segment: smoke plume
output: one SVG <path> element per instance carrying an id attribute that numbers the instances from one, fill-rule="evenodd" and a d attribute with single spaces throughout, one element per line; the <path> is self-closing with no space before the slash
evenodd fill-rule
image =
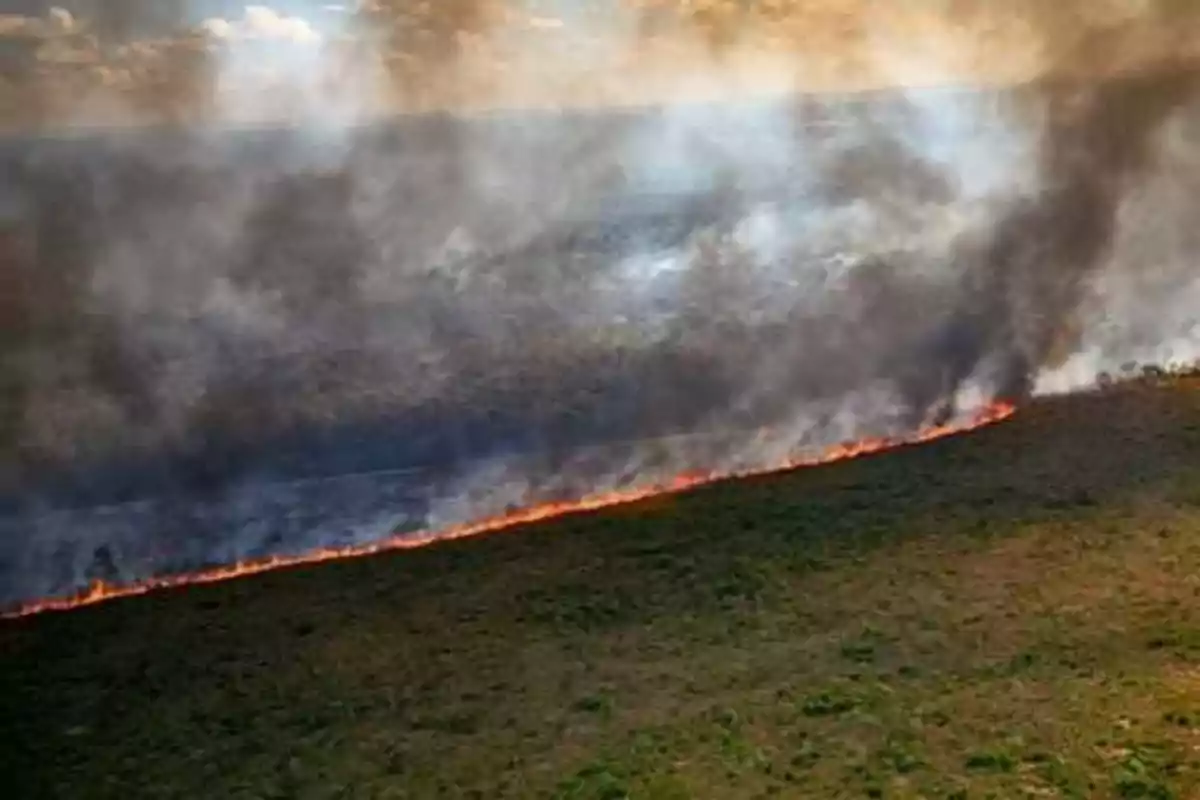
<path id="1" fill-rule="evenodd" d="M 1187 362 L 1197 353 L 1200 276 L 1194 265 L 1196 66 L 1189 48 L 1200 13 L 1171 2 L 1014 3 L 1003 12 L 944 1 L 867 12 L 869 2 L 632 3 L 600 13 L 582 2 L 456 2 L 248 6 L 196 0 L 174 7 L 75 3 L 0 21 L 0 55 L 18 66 L 0 87 L 6 137 L 0 141 L 0 404 L 0 603 L 75 589 L 95 578 L 121 581 L 208 564 L 370 541 L 396 530 L 444 527 L 524 505 L 660 481 L 682 472 L 725 472 L 772 465 L 846 439 L 897 435 L 968 414 L 991 401 L 1079 387 L 1132 361 Z"/>

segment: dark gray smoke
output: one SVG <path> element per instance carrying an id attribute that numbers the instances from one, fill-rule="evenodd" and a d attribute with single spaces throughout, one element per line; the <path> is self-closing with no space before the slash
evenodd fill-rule
<path id="1" fill-rule="evenodd" d="M 1200 74 L 1190 68 L 1178 72 L 1174 68 L 1088 87 L 1048 85 L 1040 94 L 1044 101 L 1037 110 L 1046 116 L 1037 147 L 1042 186 L 1034 197 L 1017 199 L 980 241 L 972 236 L 956 254 L 964 269 L 957 310 L 934 347 L 949 368 L 949 380 L 953 385 L 976 374 L 985 359 L 994 359 L 999 396 L 1019 401 L 1029 397 L 1039 373 L 1079 347 L 1079 315 L 1097 272 L 1104 268 L 1117 236 L 1119 212 L 1131 188 L 1156 166 L 1157 136 L 1170 117 L 1194 99 Z"/>
<path id="2" fill-rule="evenodd" d="M 527 504 L 664 480 L 682 471 L 722 472 L 775 465 L 844 439 L 900 435 L 969 413 L 997 397 L 1020 402 L 1065 364 L 1075 385 L 1120 358 L 1198 341 L 1183 305 L 1197 279 L 1185 242 L 1159 230 L 1131 240 L 1129 221 L 1196 175 L 1195 148 L 1179 131 L 1194 123 L 1194 72 L 1170 59 L 1125 77 L 1079 78 L 1080 48 L 1064 59 L 1066 76 L 1007 88 L 907 89 L 762 97 L 715 103 L 681 102 L 625 109 L 408 115 L 348 126 L 339 97 L 328 98 L 336 123 L 249 128 L 205 127 L 9 136 L 0 146 L 0 248 L 2 346 L 0 602 L 71 590 L 94 578 L 122 580 L 244 558 L 371 541 L 397 530 L 441 527 Z M 242 78 L 253 61 L 234 47 L 217 72 Z M 1166 204 L 1176 219 L 1197 210 L 1194 193 L 1176 191 Z M 261 96 L 256 89 L 220 101 L 241 112 Z M 319 110 L 321 95 L 299 94 L 299 107 Z"/>

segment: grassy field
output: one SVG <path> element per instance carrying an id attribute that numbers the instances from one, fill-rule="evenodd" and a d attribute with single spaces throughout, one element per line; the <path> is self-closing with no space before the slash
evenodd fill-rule
<path id="1" fill-rule="evenodd" d="M 1027 797 L 1200 798 L 1200 379 L 1132 383 L 1095 395 L 1039 401 L 1006 423 L 956 438 L 821 468 L 741 482 L 412 552 L 273 573 L 259 578 L 136 598 L 0 624 L 0 783 L 12 798 L 484 798 Z"/>

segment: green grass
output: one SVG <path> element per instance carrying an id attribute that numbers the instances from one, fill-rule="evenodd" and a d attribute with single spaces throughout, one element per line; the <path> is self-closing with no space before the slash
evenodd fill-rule
<path id="1" fill-rule="evenodd" d="M 1200 381 L 1147 381 L 1093 395 L 1039 402 L 1004 424 L 949 440 L 792 474 L 756 479 L 412 552 L 277 572 L 243 581 L 155 594 L 0 625 L 0 773 L 13 798 L 430 798 L 443 797 L 674 798 L 837 797 L 938 798 L 1200 798 Z"/>

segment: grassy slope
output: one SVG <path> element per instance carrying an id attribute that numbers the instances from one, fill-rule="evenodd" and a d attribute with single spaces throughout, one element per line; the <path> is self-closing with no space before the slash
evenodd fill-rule
<path id="1" fill-rule="evenodd" d="M 567 797 L 571 798 L 882 797 L 1200 797 L 1200 382 L 1193 380 L 1039 403 L 1005 424 L 951 440 L 833 466 L 709 489 L 473 541 L 140 598 L 0 625 L 0 773 L 19 797 Z"/>

